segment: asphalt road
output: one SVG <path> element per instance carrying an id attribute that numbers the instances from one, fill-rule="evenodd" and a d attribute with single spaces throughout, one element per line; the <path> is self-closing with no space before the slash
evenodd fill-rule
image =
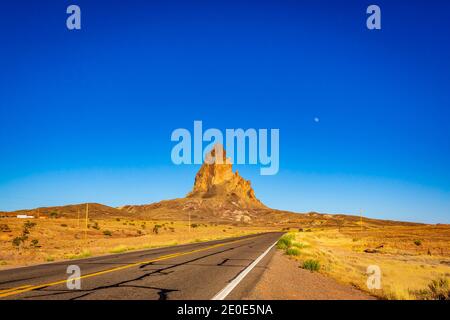
<path id="1" fill-rule="evenodd" d="M 154 249 L 46 264 L 0 271 L 0 299 L 58 299 L 67 300 L 86 299 L 91 300 L 124 299 L 164 300 L 168 299 L 211 299 L 236 279 L 249 266 L 259 257 L 280 237 L 283 233 L 267 233 L 257 235 Z M 271 249 L 225 298 L 228 299 L 240 299 L 245 297 L 264 271 L 264 267 L 268 262 L 275 249 Z M 71 275 L 66 272 L 69 265 L 78 265 L 81 271 L 81 289 L 67 289 L 67 278 Z"/>

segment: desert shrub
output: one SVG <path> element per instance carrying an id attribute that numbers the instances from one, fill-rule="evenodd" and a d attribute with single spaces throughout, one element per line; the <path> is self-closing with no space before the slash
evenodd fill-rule
<path id="1" fill-rule="evenodd" d="M 94 225 L 92 227 L 93 229 L 100 230 L 100 226 L 99 226 L 98 222 L 94 222 Z"/>
<path id="2" fill-rule="evenodd" d="M 104 230 L 103 233 L 103 235 L 108 236 L 112 236 L 112 232 L 109 230 Z"/>
<path id="3" fill-rule="evenodd" d="M 24 228 L 29 229 L 33 228 L 36 224 L 35 222 L 27 221 L 24 223 Z"/>
<path id="4" fill-rule="evenodd" d="M 195 223 L 192 223 L 191 226 L 192 228 L 196 228 L 200 226 L 199 225 Z"/>
<path id="5" fill-rule="evenodd" d="M 417 246 L 420 246 L 422 244 L 421 240 L 414 240 L 414 244 Z"/>
<path id="6" fill-rule="evenodd" d="M 0 231 L 3 232 L 11 232 L 11 230 L 7 224 L 0 224 Z"/>
<path id="7" fill-rule="evenodd" d="M 146 227 L 145 223 L 144 225 L 143 223 L 141 226 L 142 229 L 145 229 Z"/>
<path id="8" fill-rule="evenodd" d="M 152 231 L 153 233 L 158 234 L 159 232 L 160 227 L 161 229 L 161 225 L 157 224 L 155 224 Z"/>
<path id="9" fill-rule="evenodd" d="M 34 239 L 32 240 L 31 241 L 31 246 L 35 248 L 41 247 L 39 245 L 39 241 L 38 239 Z"/>
<path id="10" fill-rule="evenodd" d="M 431 281 L 426 289 L 414 292 L 414 293 L 419 299 L 428 300 L 450 300 L 450 289 L 448 279 L 442 277 Z"/>
<path id="11" fill-rule="evenodd" d="M 26 238 L 23 236 L 17 236 L 19 237 L 15 237 L 12 241 L 12 245 L 15 247 L 19 248 L 21 244 L 23 244 L 27 238 Z"/>
<path id="12" fill-rule="evenodd" d="M 122 220 L 120 218 L 116 218 L 116 221 L 120 222 Z"/>
<path id="13" fill-rule="evenodd" d="M 58 212 L 57 211 L 53 211 L 51 212 L 50 213 L 50 217 L 53 218 L 58 218 Z"/>
<path id="14" fill-rule="evenodd" d="M 141 230 L 137 230 L 137 234 L 140 235 L 142 235 L 142 231 Z"/>
<path id="15" fill-rule="evenodd" d="M 289 247 L 291 248 L 287 248 L 285 252 L 287 253 L 285 254 L 292 256 L 296 256 L 300 255 L 300 251 L 299 249 L 294 247 Z"/>
<path id="16" fill-rule="evenodd" d="M 175 228 L 173 227 L 169 227 L 169 229 L 171 232 L 175 232 Z"/>
<path id="17" fill-rule="evenodd" d="M 319 271 L 320 267 L 320 262 L 317 260 L 310 259 L 305 261 L 304 260 L 302 267 L 304 269 L 312 271 L 310 272 Z"/>
<path id="18" fill-rule="evenodd" d="M 450 289 L 448 280 L 445 278 L 440 278 L 436 280 L 432 280 L 428 286 L 428 288 L 430 292 L 433 299 L 438 300 L 450 300 Z"/>
<path id="19" fill-rule="evenodd" d="M 60 224 L 61 227 L 67 227 L 69 225 L 65 224 Z"/>

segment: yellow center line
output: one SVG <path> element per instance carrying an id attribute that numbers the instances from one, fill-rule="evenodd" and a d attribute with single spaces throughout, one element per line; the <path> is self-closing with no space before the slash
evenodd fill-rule
<path id="1" fill-rule="evenodd" d="M 203 248 L 185 252 L 180 252 L 161 256 L 150 260 L 128 264 L 123 266 L 113 268 L 89 274 L 75 278 L 70 279 L 75 280 L 84 279 L 101 275 L 130 268 L 141 265 L 159 261 L 191 254 L 204 251 L 211 249 L 243 241 L 250 239 L 249 237 L 244 239 L 236 240 L 229 242 L 217 244 Z M 24 285 L 19 287 L 1 290 L 0 291 L 0 298 L 2 298 L 27 292 L 34 290 L 66 283 L 68 279 L 37 285 Z"/>

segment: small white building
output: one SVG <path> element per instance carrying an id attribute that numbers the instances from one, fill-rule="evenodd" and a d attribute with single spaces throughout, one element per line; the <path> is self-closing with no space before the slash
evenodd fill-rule
<path id="1" fill-rule="evenodd" d="M 34 217 L 35 216 L 21 215 L 17 215 L 16 217 L 20 219 L 33 219 Z"/>

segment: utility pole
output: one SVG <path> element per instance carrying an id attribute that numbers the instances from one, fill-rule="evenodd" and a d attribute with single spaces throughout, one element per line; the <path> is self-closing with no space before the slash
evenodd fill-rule
<path id="1" fill-rule="evenodd" d="M 360 209 L 360 231 L 362 235 L 362 227 L 363 223 L 362 218 L 362 209 Z"/>
<path id="2" fill-rule="evenodd" d="M 89 205 L 90 204 L 86 203 L 86 209 L 85 224 L 85 241 L 87 237 L 88 221 L 89 209 Z"/>
<path id="3" fill-rule="evenodd" d="M 77 219 L 78 231 L 80 228 L 80 208 L 78 208 L 77 211 Z"/>

